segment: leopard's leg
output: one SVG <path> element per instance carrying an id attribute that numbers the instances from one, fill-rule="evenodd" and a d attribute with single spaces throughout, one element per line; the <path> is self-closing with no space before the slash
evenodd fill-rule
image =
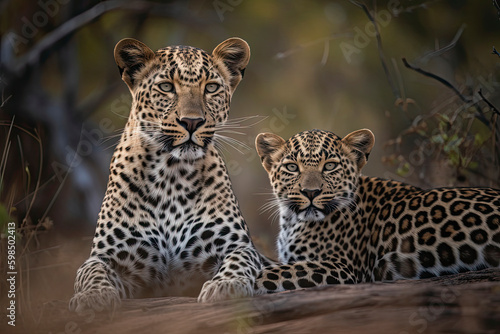
<path id="1" fill-rule="evenodd" d="M 263 294 L 306 288 L 336 284 L 351 284 L 358 283 L 357 276 L 352 267 L 340 262 L 314 261 L 300 261 L 295 263 L 275 266 L 270 266 L 263 268 L 256 281 L 255 288 L 256 294 Z"/>
<path id="2" fill-rule="evenodd" d="M 89 257 L 78 270 L 74 285 L 75 293 L 69 304 L 69 310 L 80 313 L 87 309 L 92 309 L 97 311 L 108 310 L 113 310 L 121 304 L 120 298 L 124 298 L 126 294 L 124 286 L 121 280 L 114 270 L 106 263 L 97 257 Z"/>
<path id="3" fill-rule="evenodd" d="M 214 277 L 209 281 L 205 282 L 198 298 L 198 302 L 209 302 L 233 298 L 254 296 L 254 288 L 255 280 L 262 267 L 263 260 L 260 254 L 252 247 L 241 247 L 234 250 L 225 256 L 219 269 Z"/>

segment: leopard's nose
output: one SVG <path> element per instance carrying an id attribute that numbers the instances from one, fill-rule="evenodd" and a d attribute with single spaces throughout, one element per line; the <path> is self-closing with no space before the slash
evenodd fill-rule
<path id="1" fill-rule="evenodd" d="M 323 191 L 320 189 L 302 189 L 300 192 L 310 200 L 312 201 L 315 198 Z"/>
<path id="2" fill-rule="evenodd" d="M 205 119 L 201 118 L 194 118 L 184 117 L 182 118 L 177 120 L 178 123 L 188 131 L 190 135 L 192 134 L 200 127 L 205 123 Z"/>

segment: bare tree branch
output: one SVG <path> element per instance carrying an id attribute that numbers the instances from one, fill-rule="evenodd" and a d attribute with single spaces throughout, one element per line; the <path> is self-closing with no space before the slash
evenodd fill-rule
<path id="1" fill-rule="evenodd" d="M 500 57 L 500 53 L 498 52 L 494 46 L 493 47 L 492 54 L 496 54 L 499 58 Z"/>
<path id="2" fill-rule="evenodd" d="M 358 2 L 354 0 L 349 0 L 350 2 L 358 7 L 362 8 L 365 13 L 374 26 L 375 31 L 376 35 L 377 45 L 380 60 L 388 82 L 393 94 L 396 98 L 400 98 L 401 95 L 393 81 L 387 65 L 383 51 L 381 38 L 376 21 L 365 4 Z"/>
<path id="3" fill-rule="evenodd" d="M 491 123 L 485 116 L 482 110 L 474 100 L 460 93 L 458 89 L 451 84 L 451 83 L 437 75 L 426 71 L 422 69 L 408 63 L 406 58 L 402 58 L 403 64 L 404 62 L 405 67 L 409 68 L 423 75 L 434 79 L 438 81 L 444 85 L 452 90 L 461 100 L 469 106 L 474 107 L 477 111 L 476 118 L 484 124 L 491 129 Z M 495 111 L 497 109 L 485 99 L 480 91 L 480 95 L 487 104 Z"/>
<path id="4" fill-rule="evenodd" d="M 486 104 L 490 107 L 492 111 L 499 115 L 500 115 L 500 111 L 484 96 L 481 89 L 479 89 L 478 93 L 479 95 Z"/>
<path id="5" fill-rule="evenodd" d="M 329 45 L 330 41 L 333 40 L 352 36 L 352 34 L 342 33 L 336 33 L 338 34 L 333 34 L 329 36 L 324 37 L 302 44 L 299 45 L 294 48 L 285 51 L 279 52 L 273 56 L 277 59 L 282 59 L 288 57 L 293 54 L 299 51 L 314 45 L 318 44 L 323 43 L 326 49 L 326 45 Z M 322 64 L 324 66 L 323 61 L 325 57 L 323 53 Z M 325 50 L 324 53 L 326 52 Z"/>
<path id="6" fill-rule="evenodd" d="M 433 1 L 429 1 L 419 4 L 411 6 L 401 9 L 394 9 L 392 10 L 392 14 L 396 17 L 403 13 L 413 13 L 415 10 L 420 9 L 428 9 L 430 6 L 431 5 L 437 2 L 442 1 L 440 0 L 435 0 Z"/>
<path id="7" fill-rule="evenodd" d="M 498 109 L 484 96 L 481 89 L 479 89 L 478 93 L 479 95 L 482 99 L 490 108 L 496 115 L 493 116 L 491 121 L 492 125 L 491 127 L 493 136 L 494 138 L 494 144 L 493 149 L 495 160 L 497 164 L 500 162 L 500 132 L 498 128 L 499 123 L 497 123 L 498 119 L 498 115 L 500 115 L 500 113 Z M 496 150 L 496 155 L 495 153 Z M 499 173 L 500 175 L 500 170 Z"/>
<path id="8" fill-rule="evenodd" d="M 179 11 L 174 5 L 157 3 L 146 1 L 139 1 L 129 2 L 116 0 L 118 1 L 105 1 L 98 4 L 83 13 L 72 18 L 48 34 L 27 53 L 19 61 L 13 68 L 14 72 L 21 73 L 29 66 L 37 63 L 42 53 L 50 48 L 59 41 L 65 37 L 75 32 L 92 21 L 106 13 L 120 8 L 123 9 L 147 12 L 160 15 L 179 18 L 184 13 L 179 13 Z"/>
<path id="9" fill-rule="evenodd" d="M 497 14 L 500 21 L 500 6 L 498 0 L 493 0 L 493 4 L 497 10 L 498 11 Z"/>
<path id="10" fill-rule="evenodd" d="M 455 47 L 455 46 L 462 34 L 465 29 L 465 24 L 462 24 L 462 25 L 457 32 L 454 37 L 452 41 L 446 46 L 435 51 L 429 53 L 423 56 L 419 59 L 419 63 L 421 63 L 426 64 L 430 59 L 434 57 L 439 56 Z"/>
<path id="11" fill-rule="evenodd" d="M 446 80 L 432 73 L 426 71 L 420 68 L 416 67 L 412 65 L 407 62 L 406 58 L 402 58 L 403 63 L 406 67 L 426 76 L 434 79 L 438 81 L 455 92 L 455 93 L 463 102 L 468 103 L 472 102 L 472 99 L 461 94 L 456 87 L 455 87 L 450 83 Z"/>

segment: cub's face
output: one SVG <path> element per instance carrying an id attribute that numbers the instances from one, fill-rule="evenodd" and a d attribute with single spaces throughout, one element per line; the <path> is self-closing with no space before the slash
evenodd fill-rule
<path id="1" fill-rule="evenodd" d="M 318 130 L 306 131 L 298 134 L 286 141 L 277 135 L 266 133 L 258 135 L 256 141 L 256 147 L 264 167 L 268 173 L 275 195 L 278 201 L 281 216 L 289 218 L 293 221 L 319 221 L 323 219 L 330 213 L 347 205 L 352 202 L 360 172 L 366 161 L 374 142 L 374 137 L 371 131 L 366 129 L 354 132 L 342 139 L 331 132 Z"/>
<path id="2" fill-rule="evenodd" d="M 246 42 L 238 38 L 231 38 L 218 45 L 211 54 L 197 48 L 186 46 L 176 46 L 164 48 L 154 52 L 144 44 L 134 39 L 124 39 L 115 46 L 115 59 L 124 80 L 127 84 L 133 97 L 133 105 L 129 119 L 130 126 L 135 130 L 134 137 L 138 136 L 142 142 L 154 149 L 170 153 L 172 157 L 181 160 L 195 160 L 203 157 L 217 130 L 227 119 L 231 97 L 242 77 L 250 56 L 250 51 Z"/>

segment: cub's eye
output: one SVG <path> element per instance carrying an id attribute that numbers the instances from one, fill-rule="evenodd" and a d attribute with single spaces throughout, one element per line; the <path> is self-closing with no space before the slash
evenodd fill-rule
<path id="1" fill-rule="evenodd" d="M 174 85 L 171 83 L 166 82 L 158 85 L 159 89 L 165 92 L 173 92 L 174 90 Z"/>
<path id="2" fill-rule="evenodd" d="M 299 169 L 298 165 L 294 163 L 287 163 L 289 164 L 285 164 L 285 168 L 290 172 L 297 172 Z"/>
<path id="3" fill-rule="evenodd" d="M 220 85 L 216 83 L 210 83 L 205 86 L 205 91 L 209 93 L 213 93 L 219 89 Z"/>
<path id="4" fill-rule="evenodd" d="M 333 162 L 329 162 L 325 164 L 323 168 L 324 171 L 330 171 L 334 170 L 337 166 L 337 163 Z"/>

